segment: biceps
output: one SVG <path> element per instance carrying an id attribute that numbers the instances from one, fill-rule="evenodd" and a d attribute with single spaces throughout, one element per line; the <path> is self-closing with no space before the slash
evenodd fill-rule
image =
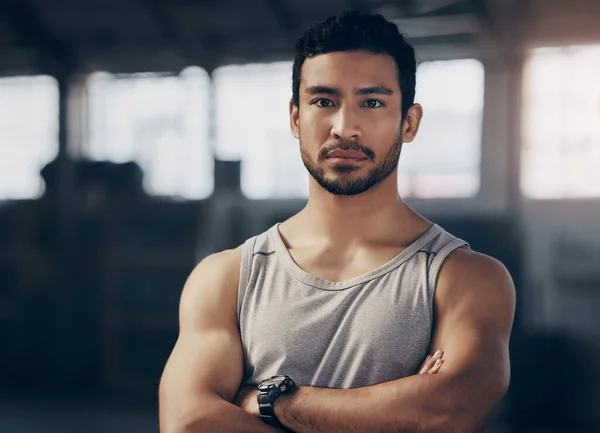
<path id="1" fill-rule="evenodd" d="M 243 366 L 241 344 L 238 335 L 224 330 L 215 330 L 198 335 L 182 335 L 177 342 L 164 370 L 160 386 L 160 400 L 161 414 L 162 418 L 181 419 L 193 418 L 203 406 L 207 399 L 214 398 L 222 398 L 231 402 L 235 395 L 242 378 Z"/>
<path id="2" fill-rule="evenodd" d="M 444 363 L 440 373 L 463 377 L 476 394 L 478 390 L 494 401 L 502 397 L 507 390 L 510 374 L 508 351 L 508 340 L 500 333 L 494 330 L 481 327 L 457 324 L 451 327 L 446 327 L 437 332 L 433 339 L 434 349 L 441 349 L 444 353 Z M 483 397 L 478 394 L 477 398 Z"/>

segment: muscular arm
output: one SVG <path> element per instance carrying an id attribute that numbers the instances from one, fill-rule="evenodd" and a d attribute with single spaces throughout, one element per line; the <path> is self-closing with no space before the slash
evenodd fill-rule
<path id="1" fill-rule="evenodd" d="M 159 393 L 160 433 L 185 433 L 208 432 L 214 433 L 241 432 L 272 433 L 277 431 L 231 403 L 242 380 L 243 365 L 241 343 L 237 323 L 236 307 L 237 303 L 237 287 L 239 279 L 240 248 L 208 257 L 193 270 L 185 286 L 180 301 L 180 334 L 164 370 L 160 385 Z"/>
<path id="2" fill-rule="evenodd" d="M 368 387 L 345 390 L 302 387 L 290 395 L 282 395 L 275 403 L 275 414 L 287 427 L 298 433 L 307 432 L 445 432 L 468 433 L 481 430 L 493 409 L 505 394 L 509 380 L 508 346 L 514 313 L 514 289 L 512 281 L 504 267 L 495 260 L 468 250 L 456 250 L 446 261 L 440 273 L 435 302 L 437 317 L 432 347 L 443 351 L 445 362 L 437 375 L 417 375 Z"/>

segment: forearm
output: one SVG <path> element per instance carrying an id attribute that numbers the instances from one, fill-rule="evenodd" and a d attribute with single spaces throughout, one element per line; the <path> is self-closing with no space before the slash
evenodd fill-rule
<path id="1" fill-rule="evenodd" d="M 298 433 L 309 432 L 319 433 L 356 432 L 401 432 L 405 433 L 456 432 L 466 433 L 479 430 L 481 426 L 473 413 L 478 413 L 478 408 L 471 406 L 466 397 L 464 380 L 448 378 L 441 375 L 417 375 L 368 387 L 344 390 L 306 387 L 299 387 L 296 392 L 288 396 L 284 394 L 276 401 L 275 408 L 276 415 L 285 426 Z"/>
<path id="2" fill-rule="evenodd" d="M 259 419 L 225 400 L 219 397 L 215 397 L 204 403 L 203 406 L 196 416 L 192 417 L 187 421 L 179 422 L 177 426 L 173 426 L 161 428 L 161 433 L 276 433 L 282 431 L 266 424 Z"/>

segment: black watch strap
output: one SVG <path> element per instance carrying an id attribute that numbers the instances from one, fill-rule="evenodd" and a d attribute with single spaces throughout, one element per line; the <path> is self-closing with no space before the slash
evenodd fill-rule
<path id="1" fill-rule="evenodd" d="M 266 392 L 259 392 L 257 396 L 261 417 L 265 417 L 265 419 L 272 418 L 276 419 L 274 409 L 274 405 L 275 399 L 279 394 L 278 390 L 275 387 Z"/>
<path id="2" fill-rule="evenodd" d="M 288 431 L 286 427 L 277 419 L 274 408 L 275 400 L 279 395 L 292 389 L 295 385 L 294 381 L 287 376 L 280 375 L 282 376 L 274 376 L 262 382 L 261 383 L 258 388 L 257 398 L 259 409 L 261 419 L 266 423 L 273 426 L 284 429 Z M 269 385 L 262 385 L 266 383 Z"/>

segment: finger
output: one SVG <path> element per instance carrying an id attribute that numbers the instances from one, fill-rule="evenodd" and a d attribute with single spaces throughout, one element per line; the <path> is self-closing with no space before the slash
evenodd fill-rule
<path id="1" fill-rule="evenodd" d="M 442 359 L 438 359 L 434 364 L 434 366 L 429 370 L 428 374 L 434 374 L 438 373 L 444 361 Z"/>
<path id="2" fill-rule="evenodd" d="M 426 374 L 429 369 L 434 366 L 435 361 L 432 355 L 428 355 L 427 357 L 421 366 L 419 372 L 419 374 Z"/>
<path id="3" fill-rule="evenodd" d="M 419 371 L 419 374 L 427 374 L 430 369 L 435 365 L 435 361 L 443 356 L 443 352 L 439 350 L 432 355 L 429 355 L 425 360 L 422 365 Z"/>
<path id="4" fill-rule="evenodd" d="M 437 358 L 434 357 L 434 355 L 429 355 L 423 363 L 420 370 L 420 374 L 426 374 L 434 365 Z"/>

